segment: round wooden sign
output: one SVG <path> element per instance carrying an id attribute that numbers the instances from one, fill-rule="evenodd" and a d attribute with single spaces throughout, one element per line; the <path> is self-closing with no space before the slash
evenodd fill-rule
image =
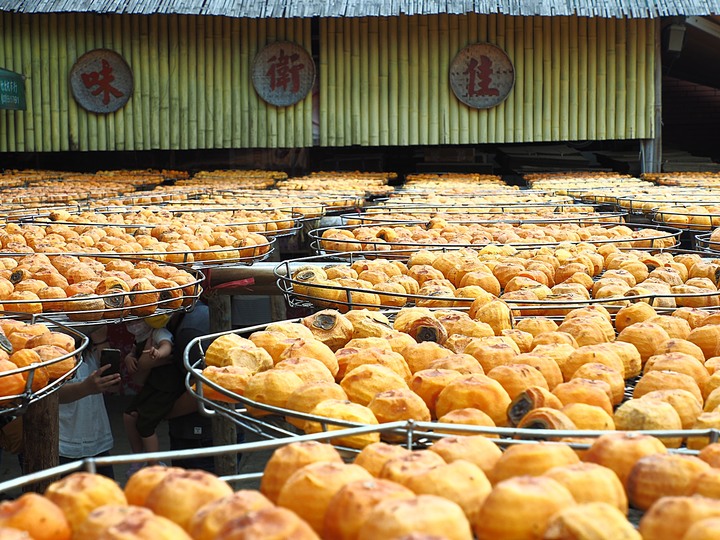
<path id="1" fill-rule="evenodd" d="M 114 51 L 106 49 L 95 49 L 84 54 L 76 61 L 70 72 L 70 85 L 73 96 L 80 106 L 91 112 L 98 113 L 110 113 L 120 109 L 127 103 L 133 92 L 133 75 L 129 66 L 122 56 Z"/>
<path id="2" fill-rule="evenodd" d="M 468 46 L 461 50 L 451 62 L 449 75 L 451 87 L 454 93 L 459 100 L 470 107 L 483 109 L 495 107 L 506 99 L 513 87 L 515 78 L 512 62 L 505 52 L 497 46 L 487 43 L 477 43 Z"/>
<path id="3" fill-rule="evenodd" d="M 270 43 L 260 51 L 255 58 L 252 68 L 252 80 L 254 88 L 260 97 L 269 104 L 279 107 L 284 107 L 292 105 L 304 99 L 311 90 L 315 79 L 315 66 L 312 58 L 305 49 L 296 43 L 285 41 Z"/>

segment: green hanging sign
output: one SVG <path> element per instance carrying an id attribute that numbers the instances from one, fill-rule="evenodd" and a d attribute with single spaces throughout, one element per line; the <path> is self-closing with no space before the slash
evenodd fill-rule
<path id="1" fill-rule="evenodd" d="M 24 76 L 20 74 L 1 68 L 0 69 L 0 109 L 17 110 L 26 110 L 26 102 Z"/>

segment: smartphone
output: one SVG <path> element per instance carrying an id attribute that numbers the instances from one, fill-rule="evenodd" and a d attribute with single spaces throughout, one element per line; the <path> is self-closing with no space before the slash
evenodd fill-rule
<path id="1" fill-rule="evenodd" d="M 103 372 L 103 376 L 107 376 L 112 374 L 119 373 L 121 357 L 121 351 L 118 349 L 106 348 L 101 351 L 100 366 L 110 365 L 110 368 Z"/>

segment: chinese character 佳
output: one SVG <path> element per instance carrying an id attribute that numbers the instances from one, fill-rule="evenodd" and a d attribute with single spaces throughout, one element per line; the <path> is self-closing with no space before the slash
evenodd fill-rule
<path id="1" fill-rule="evenodd" d="M 286 55 L 283 49 L 280 49 L 279 53 L 269 59 L 270 65 L 266 75 L 270 77 L 270 87 L 273 91 L 280 88 L 287 92 L 288 90 L 288 84 L 291 84 L 290 92 L 294 94 L 298 92 L 300 88 L 300 73 L 305 67 L 303 63 L 298 63 L 299 54 Z"/>
<path id="2" fill-rule="evenodd" d="M 472 58 L 468 63 L 467 70 L 463 73 L 468 75 L 468 84 L 467 93 L 468 97 L 489 96 L 495 96 L 499 95 L 499 89 L 490 87 L 493 72 L 492 67 L 492 60 L 483 54 L 479 59 Z"/>
<path id="3" fill-rule="evenodd" d="M 90 72 L 81 74 L 82 81 L 86 88 L 91 89 L 96 86 L 98 87 L 90 93 L 95 97 L 102 93 L 103 95 L 103 104 L 108 105 L 111 93 L 116 98 L 122 97 L 123 93 L 119 90 L 110 84 L 116 79 L 112 74 L 112 67 L 107 60 L 103 59 L 101 71 Z"/>

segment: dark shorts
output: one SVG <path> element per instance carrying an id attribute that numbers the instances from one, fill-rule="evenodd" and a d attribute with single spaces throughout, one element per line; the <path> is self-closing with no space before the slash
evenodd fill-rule
<path id="1" fill-rule="evenodd" d="M 159 424 L 169 413 L 180 394 L 176 391 L 171 392 L 158 390 L 146 384 L 133 398 L 131 402 L 124 412 L 128 414 L 137 413 L 136 427 L 140 436 L 144 438 L 149 437 L 154 434 Z"/>

